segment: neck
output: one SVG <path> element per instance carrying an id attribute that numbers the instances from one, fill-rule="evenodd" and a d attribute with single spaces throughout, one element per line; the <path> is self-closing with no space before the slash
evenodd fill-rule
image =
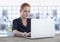
<path id="1" fill-rule="evenodd" d="M 22 21 L 27 21 L 27 18 L 25 18 L 21 17 Z"/>

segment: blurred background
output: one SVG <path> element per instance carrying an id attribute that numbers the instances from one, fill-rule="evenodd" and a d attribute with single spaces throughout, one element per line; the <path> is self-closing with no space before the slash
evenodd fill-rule
<path id="1" fill-rule="evenodd" d="M 12 31 L 12 27 L 13 23 L 12 25 L 13 20 L 20 17 L 20 11 L 19 13 L 20 7 L 21 4 L 26 2 L 30 4 L 31 6 L 31 10 L 30 14 L 28 18 L 42 19 L 45 18 L 43 19 L 48 18 L 54 19 L 55 23 L 55 29 L 58 34 L 60 30 L 60 5 L 59 0 L 50 0 L 52 1 L 46 0 L 15 0 L 17 1 L 13 0 L 0 0 L 0 31 Z"/>

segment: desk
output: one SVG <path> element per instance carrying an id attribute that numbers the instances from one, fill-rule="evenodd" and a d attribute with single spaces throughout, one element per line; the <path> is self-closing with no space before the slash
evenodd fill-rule
<path id="1" fill-rule="evenodd" d="M 33 40 L 20 37 L 0 37 L 0 42 L 60 42 L 60 34 L 57 35 L 53 38 L 47 38 L 37 39 L 33 39 Z"/>

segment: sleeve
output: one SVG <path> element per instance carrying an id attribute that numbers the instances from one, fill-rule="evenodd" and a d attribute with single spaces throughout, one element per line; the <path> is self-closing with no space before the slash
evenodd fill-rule
<path id="1" fill-rule="evenodd" d="M 12 32 L 13 30 L 17 30 L 18 29 L 17 24 L 17 20 L 13 20 Z"/>

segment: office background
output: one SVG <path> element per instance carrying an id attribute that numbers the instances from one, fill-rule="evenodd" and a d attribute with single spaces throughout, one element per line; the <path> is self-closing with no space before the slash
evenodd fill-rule
<path id="1" fill-rule="evenodd" d="M 4 30 L 11 31 L 12 27 L 12 22 L 14 19 L 19 17 L 20 15 L 19 11 L 20 7 L 21 4 L 25 2 L 29 3 L 30 5 L 31 3 L 31 12 L 29 18 L 34 18 L 39 19 L 46 18 L 50 17 L 50 18 L 55 20 L 55 30 L 58 31 L 59 29 L 60 21 L 59 23 L 60 19 L 59 21 L 60 17 L 60 5 L 58 1 L 58 0 L 57 1 L 53 0 L 52 2 L 50 1 L 44 0 L 46 1 L 38 0 L 39 1 L 35 0 L 31 0 L 33 1 L 27 0 L 28 1 L 21 0 L 23 1 L 19 0 L 15 0 L 17 1 L 11 0 L 7 1 L 9 0 L 0 0 L 0 4 L 1 2 L 0 7 L 0 30 Z M 48 3 L 49 3 L 49 4 L 48 5 Z"/>

